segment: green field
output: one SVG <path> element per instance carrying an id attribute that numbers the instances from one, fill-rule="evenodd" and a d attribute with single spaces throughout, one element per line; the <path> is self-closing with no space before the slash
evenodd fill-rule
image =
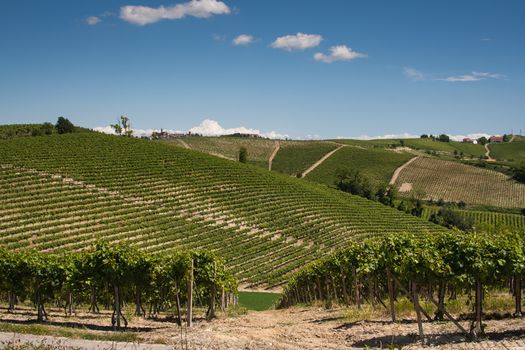
<path id="1" fill-rule="evenodd" d="M 359 170 L 362 174 L 372 181 L 373 185 L 387 184 L 396 168 L 400 166 L 413 157 L 415 155 L 404 152 L 397 152 L 392 150 L 376 149 L 365 149 L 357 147 L 349 146 L 341 149 L 334 154 L 306 176 L 307 180 L 324 184 L 333 187 L 336 180 L 336 171 L 340 168 L 355 169 Z"/>
<path id="2" fill-rule="evenodd" d="M 283 284 L 293 271 L 307 262 L 345 245 L 347 241 L 394 232 L 436 232 L 444 229 L 427 222 L 374 202 L 326 188 L 313 183 L 249 165 L 226 160 L 159 142 L 91 133 L 81 133 L 0 140 L 0 244 L 10 249 L 33 249 L 41 251 L 82 250 L 100 238 L 115 242 L 123 241 L 149 252 L 197 248 L 209 249 L 222 256 L 241 282 L 252 286 L 261 285 L 271 286 Z"/>
<path id="3" fill-rule="evenodd" d="M 279 172 L 290 175 L 296 175 L 301 173 L 307 169 L 326 154 L 338 147 L 337 145 L 328 142 L 312 141 L 288 141 L 286 142 L 281 142 L 281 146 L 279 151 L 273 160 L 272 169 Z"/>
<path id="4" fill-rule="evenodd" d="M 514 141 L 509 143 L 493 144 L 490 145 L 490 153 L 491 157 L 499 161 L 505 161 L 513 163 L 525 163 L 525 138 L 517 136 Z"/>
<path id="5" fill-rule="evenodd" d="M 260 311 L 267 310 L 273 308 L 280 298 L 280 294 L 276 293 L 258 292 L 239 292 L 239 305 L 249 310 Z"/>

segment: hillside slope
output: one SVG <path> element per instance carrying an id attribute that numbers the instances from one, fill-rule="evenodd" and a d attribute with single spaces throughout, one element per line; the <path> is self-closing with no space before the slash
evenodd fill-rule
<path id="1" fill-rule="evenodd" d="M 58 135 L 0 141 L 0 244 L 12 249 L 33 249 L 47 251 L 84 249 L 92 242 L 102 238 L 113 241 L 125 241 L 152 252 L 159 252 L 180 248 L 206 248 L 214 250 L 226 259 L 229 266 L 243 282 L 253 285 L 277 285 L 285 282 L 291 272 L 306 262 L 344 245 L 346 241 L 392 232 L 410 231 L 420 233 L 442 231 L 440 227 L 373 202 L 255 167 L 156 142 L 93 133 Z"/>
<path id="2" fill-rule="evenodd" d="M 449 161 L 420 157 L 403 169 L 400 173 L 396 183 L 401 195 L 409 197 L 414 196 L 418 198 L 437 200 L 442 199 L 446 201 L 457 202 L 462 201 L 468 204 L 486 205 L 513 208 L 520 208 L 525 207 L 525 185 L 515 182 L 507 175 L 491 170 Z"/>

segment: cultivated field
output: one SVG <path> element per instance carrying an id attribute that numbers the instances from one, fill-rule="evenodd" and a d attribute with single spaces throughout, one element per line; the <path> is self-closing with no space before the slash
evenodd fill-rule
<path id="1" fill-rule="evenodd" d="M 453 209 L 453 211 L 464 217 L 473 219 L 474 226 L 480 230 L 495 230 L 507 228 L 525 229 L 525 216 L 518 214 L 494 212 L 490 211 Z M 439 211 L 439 207 L 426 207 L 423 211 L 422 218 L 429 220 L 431 215 Z"/>
<path id="2" fill-rule="evenodd" d="M 348 241 L 393 232 L 436 232 L 444 229 L 420 219 L 370 201 L 259 168 L 156 142 L 90 133 L 12 139 L 0 142 L 0 244 L 10 249 L 35 249 L 41 251 L 82 250 L 96 240 L 125 241 L 148 252 L 193 248 L 202 248 L 217 252 L 242 282 L 251 285 L 277 286 L 285 282 L 293 271 L 307 262 L 345 245 Z"/>
<path id="3" fill-rule="evenodd" d="M 504 174 L 494 171 L 454 162 L 421 157 L 402 170 L 396 182 L 397 188 L 406 187 L 411 187 L 411 191 L 399 192 L 401 196 L 409 197 L 413 196 L 436 200 L 442 199 L 446 201 L 457 202 L 462 201 L 469 204 L 487 205 L 514 208 L 525 207 L 525 185 L 517 183 Z M 411 184 L 409 186 L 403 184 Z"/>
<path id="4" fill-rule="evenodd" d="M 166 141 L 164 141 L 177 146 L 185 146 L 185 144 L 191 149 L 232 160 L 237 160 L 240 147 L 246 147 L 248 154 L 248 162 L 267 167 L 269 158 L 275 146 L 275 141 L 266 139 L 235 137 L 194 137 L 187 137 Z"/>
<path id="5" fill-rule="evenodd" d="M 295 176 L 303 172 L 326 154 L 338 147 L 336 144 L 318 141 L 289 141 L 281 143 L 281 148 L 273 160 L 272 169 L 273 170 L 286 174 Z"/>
<path id="6" fill-rule="evenodd" d="M 336 180 L 336 173 L 338 169 L 342 168 L 359 170 L 362 174 L 372 181 L 373 185 L 388 184 L 389 181 L 396 168 L 400 166 L 413 157 L 415 155 L 408 153 L 382 149 L 365 149 L 358 147 L 348 146 L 339 150 L 310 173 L 306 177 L 307 180 L 333 186 Z"/>

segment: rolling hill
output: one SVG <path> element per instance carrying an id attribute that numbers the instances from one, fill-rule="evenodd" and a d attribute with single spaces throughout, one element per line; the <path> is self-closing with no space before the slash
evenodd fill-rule
<path id="1" fill-rule="evenodd" d="M 525 185 L 518 183 L 505 174 L 491 170 L 449 161 L 440 160 L 432 158 L 420 157 L 406 167 L 400 172 L 396 185 L 402 196 L 436 200 L 442 199 L 449 202 L 457 202 L 462 201 L 468 204 L 483 205 L 512 208 L 525 208 Z"/>
<path id="2" fill-rule="evenodd" d="M 91 133 L 83 133 L 0 140 L 0 244 L 10 249 L 33 249 L 41 251 L 83 250 L 96 240 L 125 241 L 146 251 L 159 253 L 180 248 L 205 248 L 215 251 L 225 258 L 227 264 L 245 284 L 275 286 L 284 283 L 293 271 L 307 262 L 345 245 L 348 241 L 393 232 L 412 232 L 424 234 L 443 230 L 443 228 L 374 202 L 256 167 L 226 160 L 159 142 Z"/>

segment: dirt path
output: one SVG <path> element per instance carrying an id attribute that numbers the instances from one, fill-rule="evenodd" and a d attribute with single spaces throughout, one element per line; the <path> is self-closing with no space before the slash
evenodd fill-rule
<path id="1" fill-rule="evenodd" d="M 177 138 L 177 140 L 183 147 L 187 149 L 191 149 L 191 148 L 186 142 L 179 138 Z"/>
<path id="2" fill-rule="evenodd" d="M 493 162 L 496 160 L 494 159 L 490 156 L 489 142 L 488 144 L 487 142 L 484 146 L 486 151 L 485 155 L 486 159 L 486 161 Z"/>
<path id="3" fill-rule="evenodd" d="M 395 170 L 393 174 L 389 183 L 389 185 L 394 185 L 396 181 L 399 176 L 400 172 L 406 167 L 414 161 L 420 157 L 418 156 L 412 158 L 402 165 Z"/>
<path id="4" fill-rule="evenodd" d="M 275 147 L 271 155 L 270 156 L 268 163 L 268 170 L 271 171 L 272 169 L 272 164 L 273 160 L 278 152 L 280 148 L 280 144 L 279 141 L 275 141 Z"/>
<path id="5" fill-rule="evenodd" d="M 342 148 L 346 146 L 344 145 L 340 145 L 340 146 L 326 154 L 320 159 L 307 169 L 303 172 L 301 177 L 303 178 L 312 171 L 320 165 L 327 159 L 331 156 L 336 152 Z"/>

